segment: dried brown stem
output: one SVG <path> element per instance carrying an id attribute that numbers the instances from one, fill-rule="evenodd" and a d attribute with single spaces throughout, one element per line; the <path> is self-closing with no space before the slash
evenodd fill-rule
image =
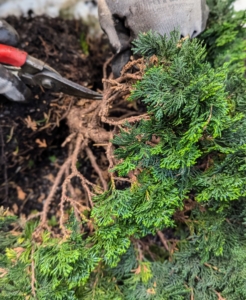
<path id="1" fill-rule="evenodd" d="M 116 177 L 114 176 L 113 178 L 116 182 L 117 180 L 119 181 L 131 183 L 133 182 L 129 179 L 120 177 Z"/>
<path id="2" fill-rule="evenodd" d="M 165 249 L 169 252 L 169 247 L 166 239 L 164 235 L 161 231 L 157 231 L 157 233 Z"/>
<path id="3" fill-rule="evenodd" d="M 214 291 L 217 296 L 218 296 L 218 300 L 226 300 L 226 298 L 222 297 L 220 293 L 215 290 Z"/>

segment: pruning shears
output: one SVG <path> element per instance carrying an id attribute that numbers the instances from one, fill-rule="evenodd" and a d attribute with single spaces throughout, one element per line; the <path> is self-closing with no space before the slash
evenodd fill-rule
<path id="1" fill-rule="evenodd" d="M 102 95 L 78 84 L 71 81 L 63 77 L 55 70 L 44 62 L 33 57 L 29 55 L 26 52 L 14 47 L 2 44 L 0 44 L 0 64 L 4 64 L 4 67 L 13 72 L 17 72 L 17 75 L 25 84 L 33 86 L 37 85 L 51 90 L 54 92 L 61 92 L 69 95 L 91 99 L 98 100 L 102 99 Z"/>

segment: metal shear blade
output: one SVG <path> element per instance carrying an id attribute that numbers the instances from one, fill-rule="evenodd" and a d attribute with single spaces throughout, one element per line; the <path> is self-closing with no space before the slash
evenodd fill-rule
<path id="1" fill-rule="evenodd" d="M 86 98 L 98 100 L 102 99 L 102 95 L 71 81 L 61 76 L 60 74 L 53 72 L 44 69 L 44 70 L 38 73 L 34 74 L 23 73 L 22 69 L 18 74 L 21 79 L 21 80 L 27 84 L 34 85 L 40 85 L 55 92 L 60 92 L 74 96 Z"/>
<path id="2" fill-rule="evenodd" d="M 80 97 L 98 100 L 102 99 L 102 95 L 89 89 L 71 81 L 61 76 L 58 72 L 48 65 L 42 61 L 35 58 L 29 55 L 28 55 L 25 63 L 20 70 L 18 74 L 22 81 L 27 84 L 34 85 L 40 85 L 55 92 L 63 92 L 63 93 L 75 96 Z"/>

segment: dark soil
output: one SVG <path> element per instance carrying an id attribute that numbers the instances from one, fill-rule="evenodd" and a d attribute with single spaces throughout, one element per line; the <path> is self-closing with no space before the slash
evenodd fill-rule
<path id="1" fill-rule="evenodd" d="M 62 148 L 61 145 L 69 134 L 65 119 L 67 112 L 74 102 L 81 100 L 74 97 L 52 93 L 37 87 L 33 87 L 33 100 L 27 104 L 21 104 L 8 101 L 0 96 L 0 163 L 1 167 L 0 178 L 0 204 L 10 208 L 16 214 L 28 215 L 35 210 L 40 211 L 58 170 L 67 155 L 67 148 Z M 69 79 L 95 90 L 102 90 L 102 66 L 110 54 L 106 40 L 101 39 L 92 41 L 87 38 L 87 27 L 81 21 L 65 20 L 59 18 L 51 19 L 46 17 L 26 18 L 19 18 L 10 17 L 6 19 L 18 32 L 20 36 L 19 48 L 24 50 L 33 56 L 44 61 L 57 70 L 60 74 Z M 83 163 L 80 168 L 83 173 L 90 172 L 90 166 L 82 156 Z M 98 148 L 96 155 L 103 165 L 104 157 Z"/>

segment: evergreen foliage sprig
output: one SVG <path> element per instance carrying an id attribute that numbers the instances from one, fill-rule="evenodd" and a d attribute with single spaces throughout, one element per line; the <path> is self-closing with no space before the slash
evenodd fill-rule
<path id="1" fill-rule="evenodd" d="M 215 68 L 228 61 L 230 65 L 230 70 L 237 73 L 245 74 L 246 46 L 245 33 L 246 15 L 246 11 L 235 12 L 232 7 L 232 5 L 236 0 L 229 0 L 225 1 L 221 0 L 207 0 L 210 10 L 209 20 L 205 32 L 198 38 L 206 43 L 208 51 L 208 59 Z"/>
<path id="2" fill-rule="evenodd" d="M 142 80 L 133 87 L 131 101 L 141 101 L 145 106 L 150 118 L 134 124 L 125 124 L 113 141 L 117 148 L 115 154 L 121 162 L 112 170 L 120 176 L 131 177 L 131 184 L 119 189 L 112 185 L 109 191 L 95 197 L 91 218 L 95 231 L 91 236 L 80 234 L 80 226 L 72 213 L 67 226 L 69 236 L 62 240 L 52 237 L 45 231 L 39 242 L 33 240 L 32 234 L 37 224 L 28 222 L 24 231 L 17 236 L 10 233 L 11 223 L 15 220 L 10 216 L 0 215 L 0 298 L 7 300 L 37 299 L 72 300 L 107 300 L 189 300 L 217 300 L 219 296 L 229 300 L 246 299 L 245 230 L 246 211 L 245 206 L 246 186 L 246 98 L 245 61 L 246 21 L 245 12 L 235 13 L 231 6 L 232 0 L 208 0 L 211 12 L 207 29 L 199 40 L 179 39 L 178 32 L 173 32 L 169 38 L 150 32 L 140 35 L 134 43 L 134 52 L 145 57 L 146 69 Z M 171 253 L 163 249 L 155 236 L 156 231 L 171 228 L 175 247 Z M 194 203 L 192 211 L 184 213 L 182 221 L 175 215 L 186 207 L 186 201 Z M 144 248 L 146 235 L 153 242 Z M 35 271 L 35 283 L 31 275 Z"/>

